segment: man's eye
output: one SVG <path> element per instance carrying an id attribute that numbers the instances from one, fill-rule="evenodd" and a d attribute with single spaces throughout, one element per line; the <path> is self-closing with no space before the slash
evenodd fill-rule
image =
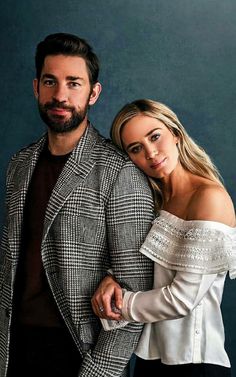
<path id="1" fill-rule="evenodd" d="M 68 85 L 70 88 L 76 88 L 80 86 L 81 85 L 77 82 L 69 82 Z"/>
<path id="2" fill-rule="evenodd" d="M 44 80 L 43 84 L 46 86 L 53 86 L 55 84 L 54 80 L 48 79 L 46 80 Z"/>

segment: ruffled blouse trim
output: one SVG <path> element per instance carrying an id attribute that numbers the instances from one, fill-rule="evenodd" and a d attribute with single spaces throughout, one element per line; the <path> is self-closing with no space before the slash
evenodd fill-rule
<path id="1" fill-rule="evenodd" d="M 194 220 L 186 221 L 166 211 L 161 210 L 159 215 L 154 221 L 151 229 L 141 247 L 140 251 L 155 262 L 166 268 L 178 271 L 207 274 L 219 273 L 228 271 L 231 279 L 236 278 L 236 229 L 221 223 L 212 221 Z"/>

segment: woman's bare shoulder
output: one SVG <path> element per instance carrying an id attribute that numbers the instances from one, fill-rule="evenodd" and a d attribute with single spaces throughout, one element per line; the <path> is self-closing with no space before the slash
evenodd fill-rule
<path id="1" fill-rule="evenodd" d="M 189 204 L 188 212 L 188 216 L 187 216 L 189 220 L 204 220 L 220 222 L 226 225 L 234 227 L 235 225 L 235 215 L 234 206 L 232 200 L 230 196 L 224 187 L 217 183 L 205 180 L 202 184 L 200 184 L 193 195 Z"/>

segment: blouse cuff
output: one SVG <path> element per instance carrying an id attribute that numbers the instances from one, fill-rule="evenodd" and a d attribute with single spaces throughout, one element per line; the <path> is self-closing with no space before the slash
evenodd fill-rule
<path id="1" fill-rule="evenodd" d="M 125 291 L 123 297 L 123 306 L 121 310 L 122 316 L 123 319 L 130 322 L 134 322 L 135 320 L 132 316 L 132 304 L 135 297 L 139 292 L 135 292 Z"/>

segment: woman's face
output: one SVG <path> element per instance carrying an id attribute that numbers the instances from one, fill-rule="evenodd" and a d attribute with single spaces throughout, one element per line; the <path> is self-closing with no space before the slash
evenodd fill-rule
<path id="1" fill-rule="evenodd" d="M 174 169 L 178 162 L 178 151 L 177 147 L 178 137 L 172 134 L 168 128 L 160 121 L 154 118 L 144 115 L 137 115 L 127 122 L 123 128 L 121 134 L 121 138 L 125 149 L 132 161 L 148 176 L 156 178 L 166 178 Z"/>

